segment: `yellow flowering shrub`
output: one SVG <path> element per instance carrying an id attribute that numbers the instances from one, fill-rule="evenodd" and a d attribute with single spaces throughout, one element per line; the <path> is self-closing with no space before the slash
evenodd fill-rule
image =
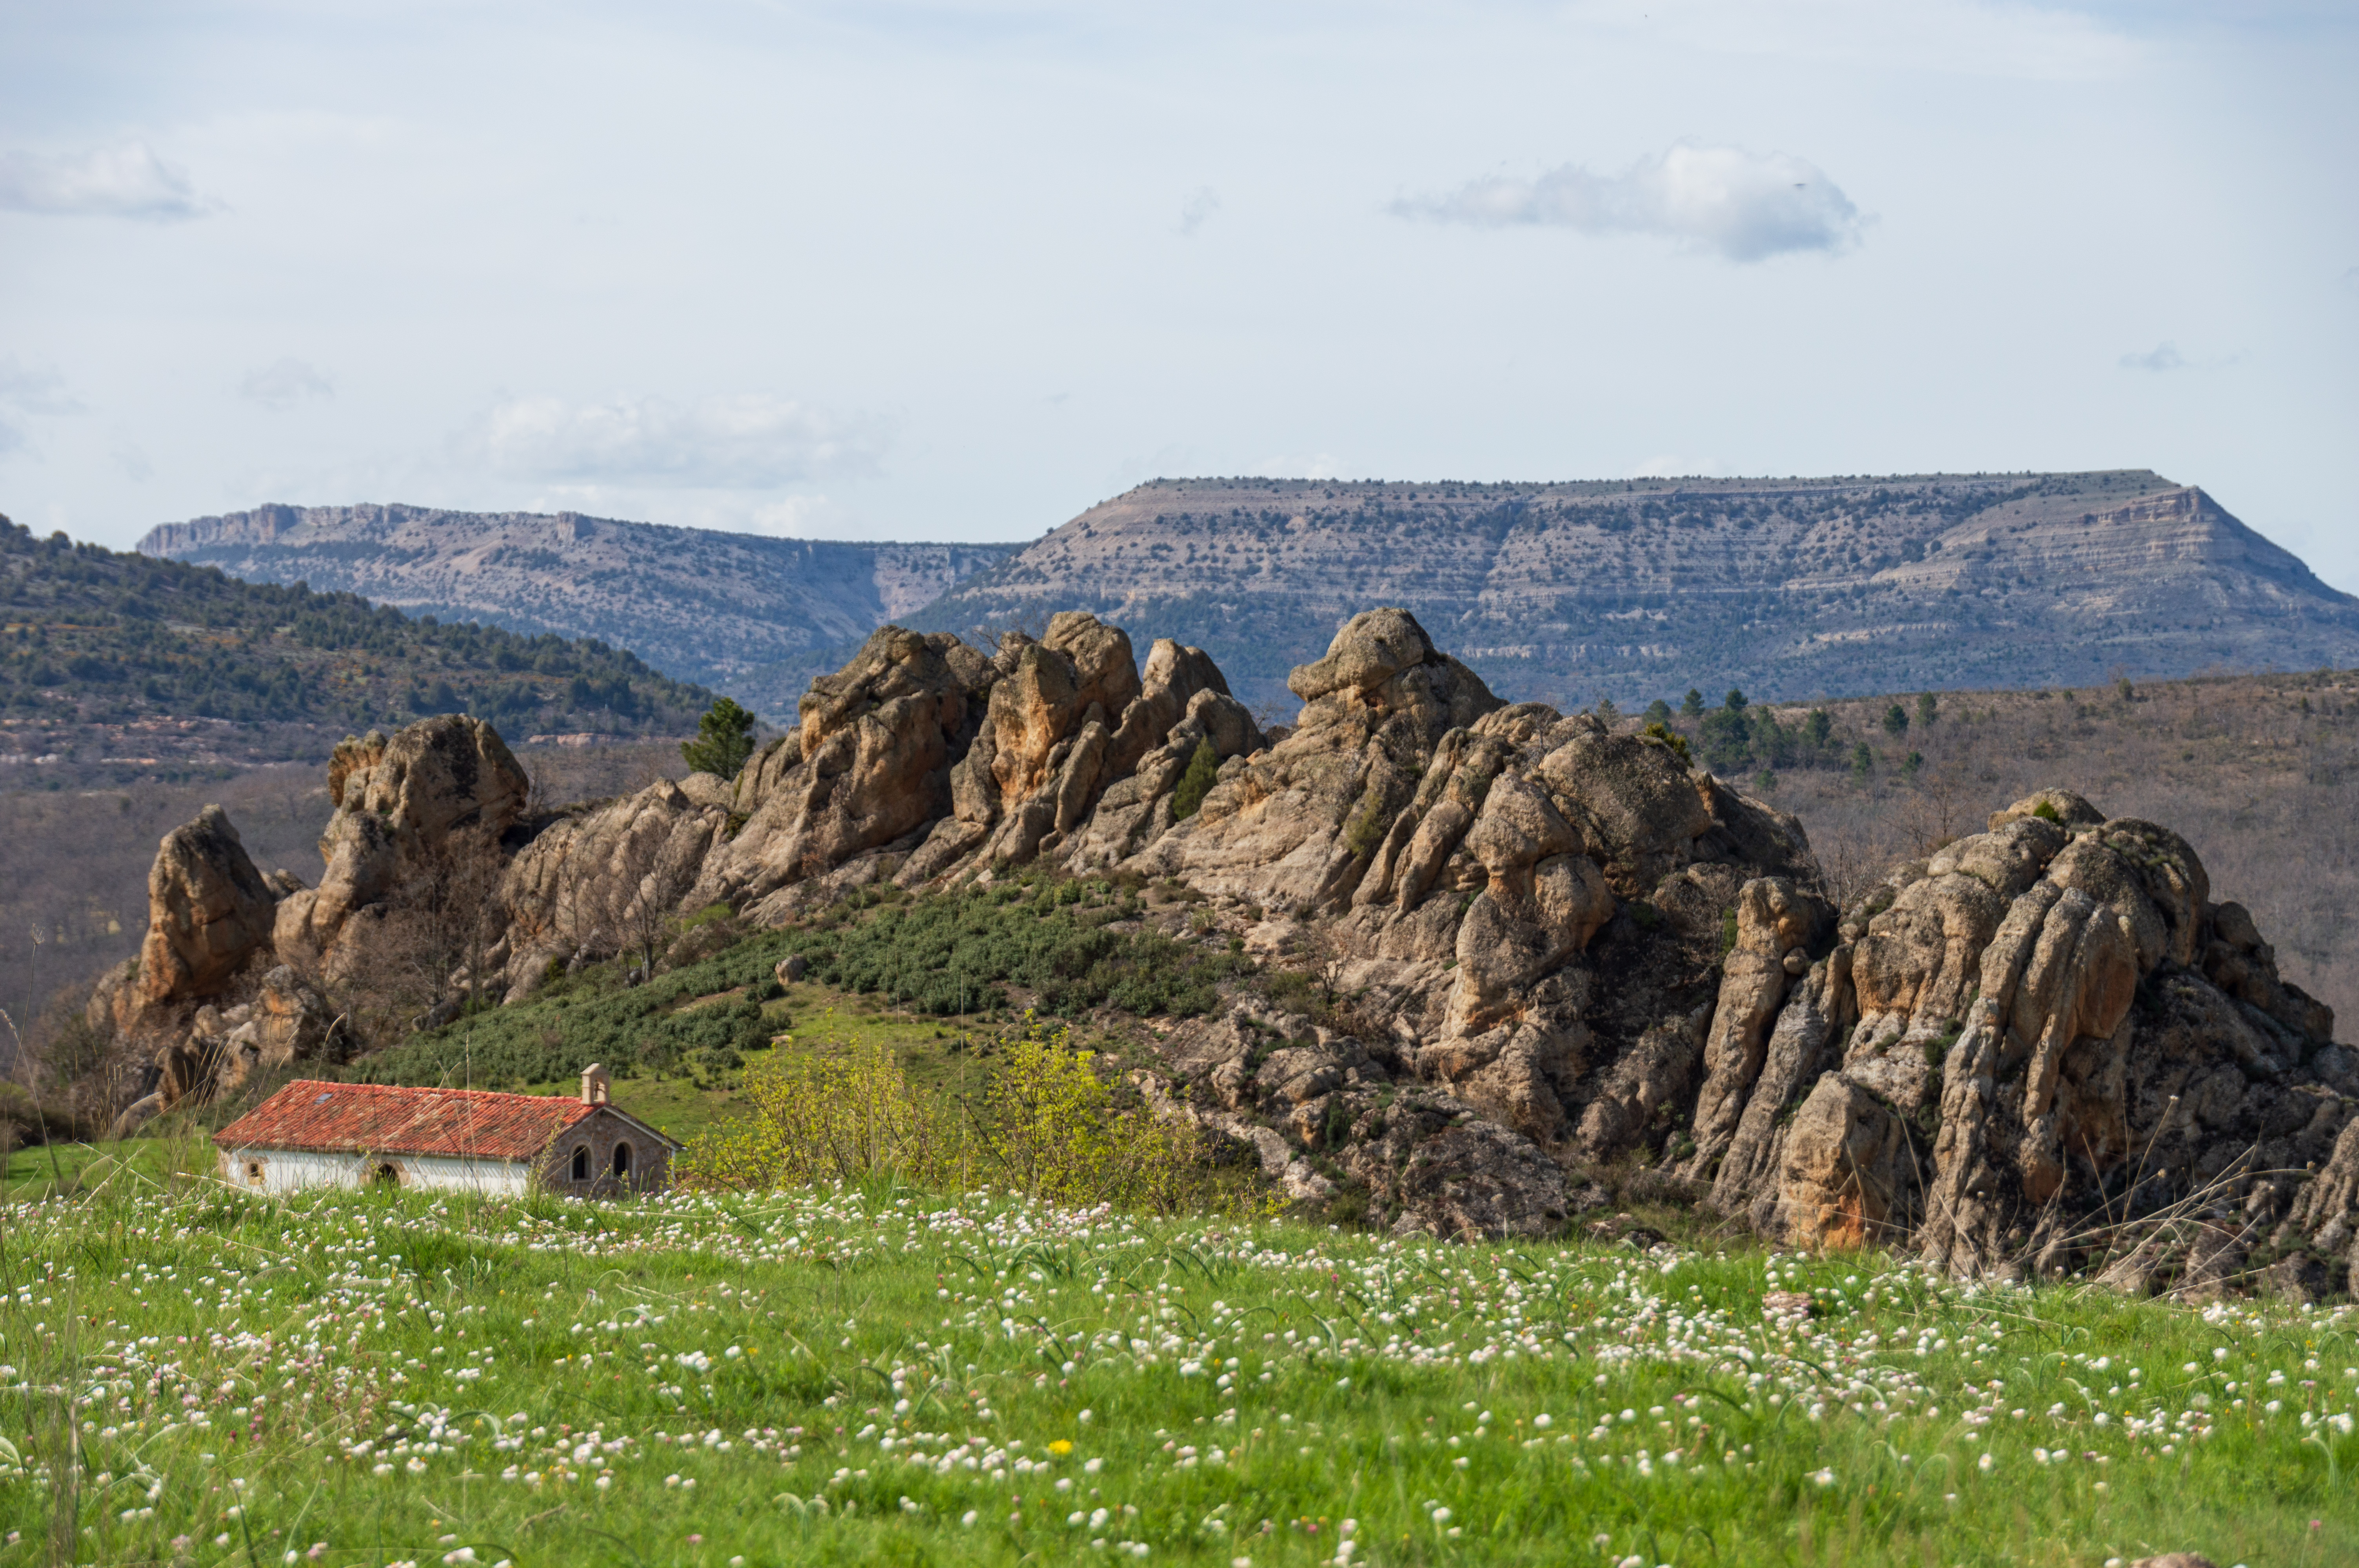
<path id="1" fill-rule="evenodd" d="M 766 1190 L 888 1174 L 939 1190 L 961 1190 L 984 1182 L 1063 1206 L 1096 1204 L 1169 1214 L 1236 1206 L 1239 1197 L 1213 1169 L 1202 1133 L 1190 1122 L 1159 1119 L 1142 1105 L 1125 1103 L 1100 1074 L 1095 1053 L 1073 1049 L 1067 1026 L 1029 1021 L 1018 1037 L 1007 1043 L 988 1086 L 976 1101 L 955 1107 L 917 1087 L 890 1047 L 877 1044 L 761 1058 L 748 1065 L 742 1087 L 751 1113 L 693 1141 L 675 1166 L 679 1184 L 693 1190 Z"/>
<path id="2" fill-rule="evenodd" d="M 677 1165 L 679 1184 L 697 1190 L 765 1190 L 890 1174 L 924 1185 L 957 1188 L 968 1182 L 968 1141 L 946 1108 L 916 1088 L 891 1048 L 874 1043 L 794 1057 L 777 1054 L 758 1058 L 746 1069 L 741 1088 L 752 1113 L 692 1141 Z"/>

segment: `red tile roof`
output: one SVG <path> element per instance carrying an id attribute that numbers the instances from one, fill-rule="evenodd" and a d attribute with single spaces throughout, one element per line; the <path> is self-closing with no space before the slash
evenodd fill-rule
<path id="1" fill-rule="evenodd" d="M 214 1134 L 213 1141 L 222 1148 L 262 1148 L 328 1152 L 365 1152 L 523 1160 L 538 1156 L 559 1132 L 605 1108 L 582 1104 L 578 1098 L 299 1080 L 289 1083 L 252 1111 Z"/>

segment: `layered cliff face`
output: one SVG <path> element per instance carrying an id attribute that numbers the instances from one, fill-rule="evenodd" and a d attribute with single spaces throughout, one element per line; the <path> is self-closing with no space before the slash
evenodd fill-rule
<path id="1" fill-rule="evenodd" d="M 2118 669 L 2158 678 L 2219 666 L 2298 668 L 2348 663 L 2359 642 L 2359 606 L 2198 490 L 2141 470 L 2105 472 L 1637 480 L 1556 483 L 1392 483 L 1240 478 L 1156 481 L 1098 504 L 945 593 L 911 623 L 949 630 L 1029 622 L 1075 606 L 1210 649 L 1251 705 L 1281 700 L 1288 670 L 1312 658 L 1343 618 L 1373 603 L 1405 604 L 1432 627 L 1449 626 L 1454 652 L 1503 694 L 1574 706 L 1605 694 L 1630 708 L 1693 687 L 1787 700 L 1834 691 L 2096 685 Z"/>
<path id="2" fill-rule="evenodd" d="M 1369 1215 L 1405 1232 L 1541 1234 L 1594 1200 L 1593 1173 L 1632 1170 L 1789 1245 L 1908 1249 L 1966 1276 L 2096 1271 L 2125 1285 L 2209 1289 L 2267 1263 L 2289 1287 L 2348 1290 L 2359 1260 L 2359 1054 L 2333 1044 L 2332 1013 L 2278 976 L 2269 946 L 2177 834 L 2049 790 L 1835 909 L 1798 823 L 1692 765 L 1676 741 L 1497 697 L 1402 609 L 1361 613 L 1291 677 L 1298 723 L 1265 735 L 1201 650 L 1158 641 L 1141 666 L 1122 630 L 1074 612 L 984 654 L 950 637 L 886 628 L 803 699 L 799 725 L 730 783 L 703 776 L 546 820 L 522 821 L 495 735 L 451 719 L 339 751 L 330 877 L 318 892 L 270 886 L 244 868 L 225 820 L 192 823 L 159 856 L 147 1018 L 181 1018 L 232 971 L 363 920 L 394 864 L 473 823 L 502 868 L 506 933 L 486 957 L 513 1000 L 557 965 L 631 948 L 628 931 L 722 899 L 756 922 L 779 923 L 885 879 L 912 890 L 985 884 L 1029 864 L 1186 892 L 1211 939 L 1310 967 L 1347 1005 L 1314 1022 L 1240 991 L 1216 1014 L 1162 1030 L 1139 1086 L 1153 1105 L 1237 1143 L 1297 1202 L 1332 1204 L 1353 1187 Z M 1180 781 L 1205 751 L 1218 772 L 1191 811 Z"/>

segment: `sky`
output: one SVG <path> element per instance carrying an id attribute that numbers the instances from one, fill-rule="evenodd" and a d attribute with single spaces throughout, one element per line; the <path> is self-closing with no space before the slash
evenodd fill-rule
<path id="1" fill-rule="evenodd" d="M 0 513 L 122 547 L 155 524 L 277 502 L 555 510 L 819 538 L 1026 540 L 1144 479 L 1201 473 L 1483 481 L 2147 467 L 2207 492 L 2343 589 L 2359 590 L 2359 7 L 2288 0 L 2083 6 L 1810 0 L 1115 5 L 670 0 L 662 5 L 336 0 L 0 0 Z"/>

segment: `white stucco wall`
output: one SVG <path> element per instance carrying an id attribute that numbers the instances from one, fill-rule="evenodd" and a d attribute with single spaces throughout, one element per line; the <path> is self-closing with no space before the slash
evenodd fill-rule
<path id="1" fill-rule="evenodd" d="M 222 1152 L 219 1174 L 225 1183 L 280 1194 L 322 1185 L 356 1186 L 366 1183 L 381 1166 L 390 1164 L 399 1172 L 402 1186 L 523 1195 L 529 1189 L 529 1162 L 403 1154 L 358 1155 L 254 1148 L 234 1148 Z M 257 1186 L 247 1172 L 252 1160 L 262 1163 L 262 1179 Z"/>

